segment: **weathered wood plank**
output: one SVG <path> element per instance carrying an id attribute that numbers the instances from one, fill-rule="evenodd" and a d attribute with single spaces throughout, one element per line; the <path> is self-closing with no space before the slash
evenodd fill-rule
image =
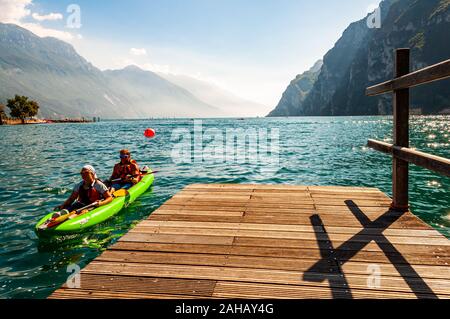
<path id="1" fill-rule="evenodd" d="M 448 266 L 415 265 L 405 264 L 401 264 L 393 266 L 385 256 L 384 260 L 380 259 L 380 263 L 369 263 L 349 261 L 342 265 L 342 269 L 344 273 L 361 274 L 369 274 L 372 266 L 376 264 L 383 275 L 389 276 L 410 277 L 429 278 L 450 280 L 450 267 Z"/>
<path id="2" fill-rule="evenodd" d="M 152 214 L 153 216 L 158 214 L 171 215 L 184 215 L 205 216 L 217 216 L 219 215 L 223 217 L 242 217 L 244 214 L 244 212 L 229 211 L 222 211 L 218 212 L 214 210 L 208 211 L 201 211 L 186 209 L 188 210 L 170 210 L 158 209 Z"/>
<path id="3" fill-rule="evenodd" d="M 242 195 L 238 194 L 230 195 L 225 195 L 221 193 L 219 194 L 195 194 L 197 195 L 178 194 L 172 197 L 172 199 L 181 199 L 187 201 L 227 201 L 231 200 L 232 201 L 245 202 L 251 199 L 251 195 Z"/>
<path id="4" fill-rule="evenodd" d="M 373 240 L 380 243 L 389 244 L 397 244 L 420 245 L 426 245 L 433 246 L 431 245 L 444 246 L 450 246 L 450 242 L 447 238 L 443 237 L 421 237 L 397 236 L 389 235 L 381 236 L 371 235 L 364 233 L 360 235 L 355 236 L 355 234 L 335 234 L 331 233 L 330 236 L 331 241 L 336 242 L 344 242 L 367 243 Z"/>
<path id="5" fill-rule="evenodd" d="M 200 222 L 231 222 L 238 223 L 242 222 L 243 217 L 237 217 L 219 216 L 221 215 L 216 216 L 212 216 L 190 215 L 157 215 L 156 218 L 152 218 L 149 220 L 177 221 Z"/>
<path id="6" fill-rule="evenodd" d="M 350 194 L 357 193 L 375 193 L 379 194 L 380 190 L 376 188 L 364 187 L 358 187 L 336 186 L 308 186 L 307 188 L 309 192 L 313 193 L 322 191 L 329 192 L 338 192 Z"/>
<path id="7" fill-rule="evenodd" d="M 446 79 L 444 78 L 450 77 L 450 59 L 445 61 L 444 61 L 419 70 L 396 78 L 383 83 L 379 84 L 369 87 L 366 91 L 366 95 L 373 96 L 390 92 L 397 90 L 409 88 L 439 80 Z"/>
<path id="8" fill-rule="evenodd" d="M 230 212 L 228 211 L 242 212 L 242 211 L 244 207 L 240 206 L 233 206 L 227 207 L 212 205 L 191 205 L 187 206 L 182 204 L 170 204 L 164 203 L 166 204 L 162 205 L 160 209 L 167 210 L 182 210 L 203 211 L 208 211 L 215 210 L 218 212 L 223 211 L 225 211 Z"/>
<path id="9" fill-rule="evenodd" d="M 222 251 L 226 254 L 188 253 L 148 252 L 139 251 L 137 252 L 129 251 L 109 250 L 105 252 L 95 260 L 102 261 L 146 263 L 159 263 L 193 265 L 223 266 L 247 268 L 260 268 L 294 270 L 305 270 L 311 266 L 316 261 L 310 260 L 311 256 L 318 257 L 310 254 L 309 257 L 305 254 L 305 250 L 296 252 L 296 258 L 288 257 L 280 257 L 271 255 L 261 256 L 260 255 L 254 256 L 250 254 L 241 255 L 237 254 L 237 249 L 227 250 Z M 370 264 L 363 261 L 368 254 L 363 252 L 361 258 L 357 252 L 344 267 L 351 267 L 345 270 L 351 273 L 366 273 L 368 266 L 377 263 L 385 274 L 393 275 L 398 274 L 397 270 L 404 268 L 406 273 L 411 266 L 418 274 L 424 273 L 423 277 L 432 276 L 432 278 L 450 278 L 450 268 L 448 264 L 441 266 L 440 262 L 432 266 L 429 261 L 427 266 L 422 266 L 423 262 L 423 258 L 419 258 L 413 259 L 407 256 L 387 253 L 390 258 L 386 257 L 386 253 L 370 254 Z M 346 255 L 339 252 L 335 255 L 340 260 L 345 260 Z M 394 258 L 398 267 L 392 267 L 391 263 Z M 241 254 L 246 252 L 241 247 Z M 255 251 L 261 253 L 260 249 Z M 449 260 L 448 257 L 443 260 Z"/>
<path id="10" fill-rule="evenodd" d="M 450 176 L 450 160 L 446 158 L 434 155 L 429 154 L 405 147 L 398 146 L 379 141 L 373 140 L 369 140 L 368 145 L 369 147 L 387 154 L 391 154 L 395 157 L 402 160 L 433 171 L 448 177 Z"/>
<path id="11" fill-rule="evenodd" d="M 391 200 L 389 197 L 382 193 L 356 193 L 352 194 L 346 193 L 339 193 L 317 192 L 313 192 L 315 193 L 310 193 L 310 197 L 313 199 L 317 200 L 324 199 L 341 199 L 352 200 L 356 199 L 365 200 L 375 200 L 373 201 L 380 200 L 384 201 L 387 200 Z"/>
<path id="12" fill-rule="evenodd" d="M 238 236 L 242 237 L 269 238 L 273 240 L 280 239 L 302 239 L 302 240 L 314 238 L 314 232 L 294 232 L 272 231 L 249 230 L 231 229 L 215 229 L 193 228 L 160 227 L 147 227 L 138 225 L 133 230 L 133 234 L 153 234 L 158 235 L 162 234 L 169 235 L 197 235 L 215 237 L 215 236 L 222 237 L 234 237 Z M 328 238 L 319 233 L 317 236 L 322 240 L 326 241 Z M 412 242 L 412 239 L 397 237 L 406 242 Z M 420 244 L 423 242 L 418 239 L 416 241 Z M 358 240 L 365 240 L 365 237 L 364 237 Z M 339 237 L 343 237 L 346 235 L 342 235 Z"/>
<path id="13" fill-rule="evenodd" d="M 109 250 L 138 251 L 169 252 L 193 253 L 202 254 L 223 254 L 227 255 L 232 251 L 232 246 L 230 245 L 201 244 L 183 243 L 156 243 L 140 242 L 124 241 L 120 241 L 109 247 Z"/>
<path id="14" fill-rule="evenodd" d="M 107 262 L 139 263 L 146 264 L 163 264 L 186 265 L 195 265 L 218 266 L 225 266 L 228 261 L 227 255 L 209 254 L 172 253 L 164 252 L 149 252 L 111 251 L 108 250 L 95 259 L 96 261 Z"/>
<path id="15" fill-rule="evenodd" d="M 130 242 L 118 242 L 108 250 L 134 251 L 194 253 L 199 254 L 215 254 L 245 256 L 257 256 L 264 257 L 285 258 L 320 259 L 320 251 L 314 247 L 298 248 L 273 247 L 225 245 L 187 244 L 170 244 Z M 450 247 L 446 251 L 439 247 L 433 250 L 429 247 L 426 249 L 422 249 L 418 254 L 414 251 L 403 251 L 402 246 L 397 246 L 400 256 L 392 252 L 384 252 L 379 247 L 374 244 L 370 244 L 356 254 L 352 250 L 340 251 L 337 259 L 344 259 L 351 255 L 351 261 L 374 262 L 385 262 L 385 256 L 387 255 L 398 264 L 407 263 L 417 265 L 437 265 L 446 266 L 450 265 Z"/>
<path id="16" fill-rule="evenodd" d="M 60 289 L 53 293 L 48 299 L 57 299 L 61 300 L 66 299 L 196 299 L 200 296 L 177 295 L 144 293 L 139 293 L 108 291 L 97 290 L 73 289 L 69 289 Z M 213 299 L 219 297 L 212 297 Z"/>
<path id="17" fill-rule="evenodd" d="M 328 238 L 323 232 L 304 231 L 300 232 L 290 231 L 258 230 L 213 228 L 215 229 L 201 228 L 167 227 L 155 227 L 142 225 L 138 225 L 133 230 L 133 234 L 158 234 L 173 235 L 192 235 L 230 237 L 237 237 L 270 238 L 274 240 L 279 239 L 299 239 L 306 240 L 316 238 L 327 242 Z M 360 242 L 367 243 L 373 240 L 383 243 L 419 245 L 427 244 L 428 245 L 437 245 L 441 246 L 446 245 L 450 246 L 450 242 L 444 237 L 399 236 L 389 235 L 372 235 L 370 231 L 364 231 L 360 234 L 352 238 L 353 233 L 327 233 L 332 241 L 346 241 L 350 240 L 357 243 Z"/>
<path id="18" fill-rule="evenodd" d="M 221 223 L 217 222 L 194 222 L 184 221 L 180 222 L 176 221 L 159 221 L 145 220 L 140 223 L 139 227 L 143 226 L 164 227 L 191 228 L 219 229 L 229 229 L 252 230 L 268 230 L 281 231 L 304 232 L 314 232 L 312 231 L 322 232 L 323 231 L 321 227 L 315 227 L 311 225 L 295 225 L 273 224 L 264 224 L 242 223 L 225 222 Z"/>
<path id="19" fill-rule="evenodd" d="M 213 293 L 214 297 L 227 298 L 264 299 L 332 299 L 333 295 L 331 289 L 324 287 L 298 286 L 290 285 L 263 284 L 236 282 L 223 281 L 218 281 Z M 395 291 L 377 291 L 365 289 L 352 289 L 351 292 L 354 298 L 365 299 L 399 299 L 418 299 L 414 293 Z M 343 296 L 345 295 L 345 289 L 335 289 L 337 293 Z M 449 299 L 450 295 L 438 295 L 437 297 Z M 422 295 L 422 298 L 432 298 L 435 296 L 427 295 Z"/>
<path id="20" fill-rule="evenodd" d="M 130 232 L 119 240 L 122 241 L 136 242 L 159 243 L 177 243 L 200 244 L 206 244 L 206 243 L 214 245 L 230 245 L 233 243 L 234 237 L 218 236 L 185 235 L 173 234 L 158 234 Z"/>
<path id="21" fill-rule="evenodd" d="M 206 229 L 230 229 L 253 230 L 264 230 L 300 232 L 324 232 L 323 228 L 310 225 L 298 225 L 258 223 L 209 222 L 207 221 L 200 222 L 184 221 L 161 221 L 148 220 L 141 222 L 136 230 L 142 227 L 157 227 L 180 228 L 190 228 L 195 229 L 199 228 Z M 326 230 L 328 233 L 343 234 L 354 234 L 364 230 L 364 234 L 371 235 L 380 235 L 380 234 L 404 237 L 436 237 L 445 240 L 447 239 L 445 237 L 434 230 L 430 229 L 425 230 L 405 229 L 395 229 L 373 228 L 364 229 L 362 226 L 358 227 L 328 227 L 327 225 Z"/>
<path id="22" fill-rule="evenodd" d="M 288 239 L 279 239 L 275 241 L 270 238 L 235 237 L 233 245 L 240 246 L 272 247 L 301 248 L 309 248 L 319 249 L 317 240 L 312 238 L 308 240 Z M 391 252 L 400 251 L 402 254 L 407 252 L 419 254 L 425 252 L 438 252 L 445 256 L 450 256 L 450 248 L 448 245 L 444 246 L 418 245 L 396 244 L 384 248 L 386 252 Z M 337 248 L 341 246 L 345 243 L 346 245 L 340 249 L 351 250 L 356 250 L 379 251 L 379 247 L 375 242 L 371 241 L 367 244 L 363 240 L 364 245 L 361 245 L 361 241 L 355 241 L 347 242 L 341 239 L 341 240 L 332 241 L 333 247 Z"/>
<path id="23" fill-rule="evenodd" d="M 201 297 L 211 297 L 216 283 L 216 281 L 208 280 L 199 280 L 163 278 L 156 278 L 136 276 L 119 276 L 88 274 L 81 274 L 80 279 L 81 287 L 85 290 L 96 290 L 129 293 L 163 294 L 170 295 L 187 295 Z"/>
<path id="24" fill-rule="evenodd" d="M 189 265 L 189 267 L 181 265 L 157 264 L 116 263 L 108 262 L 100 262 L 94 261 L 85 268 L 82 273 L 113 275 L 122 274 L 120 275 L 187 279 L 229 281 L 282 284 L 301 285 L 309 285 L 326 287 L 330 285 L 325 278 L 339 278 L 339 275 L 333 275 L 329 273 L 306 273 L 299 271 L 275 270 L 227 267 L 197 266 Z M 415 290 L 419 292 L 427 292 L 429 286 L 436 293 L 445 294 L 449 294 L 450 290 L 450 280 L 440 279 L 416 278 L 411 278 L 410 281 L 416 283 Z M 398 276 L 392 277 L 381 274 L 382 290 L 404 291 L 411 292 L 410 286 L 406 283 L 404 278 Z M 349 287 L 359 289 L 363 288 L 370 289 L 368 286 L 368 277 L 370 273 L 364 275 L 356 274 L 350 274 L 346 275 Z M 332 282 L 332 286 L 340 288 L 346 288 L 342 281 L 337 280 Z M 420 285 L 425 281 L 426 287 Z M 381 290 L 375 287 L 373 290 Z"/>
<path id="25" fill-rule="evenodd" d="M 260 212 L 262 211 L 254 212 L 246 212 L 241 222 L 260 223 L 264 224 L 269 223 L 273 224 L 277 223 L 286 224 L 311 225 L 311 216 L 315 214 L 314 212 L 302 213 L 303 214 L 284 213 L 284 214 L 269 212 Z M 402 216 L 396 221 L 392 223 L 392 219 L 387 219 L 375 225 L 371 225 L 365 228 L 372 228 L 376 227 L 389 226 L 389 229 L 434 230 L 429 226 L 424 223 L 419 221 L 417 218 L 409 216 Z M 337 227 L 347 227 L 361 228 L 361 222 L 351 215 L 327 213 L 317 213 L 323 221 L 325 228 L 329 225 L 333 225 Z M 372 220 L 374 220 L 382 214 L 374 214 Z"/>

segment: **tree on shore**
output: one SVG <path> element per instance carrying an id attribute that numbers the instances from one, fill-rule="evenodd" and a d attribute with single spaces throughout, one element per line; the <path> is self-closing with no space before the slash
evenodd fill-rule
<path id="1" fill-rule="evenodd" d="M 37 102 L 28 99 L 28 97 L 16 95 L 14 99 L 9 99 L 7 102 L 7 107 L 11 110 L 10 115 L 14 118 L 21 119 L 23 125 L 25 123 L 25 119 L 33 117 L 37 115 L 39 110 L 39 106 Z"/>
<path id="2" fill-rule="evenodd" d="M 3 119 L 6 118 L 5 106 L 4 105 L 0 103 L 0 125 L 4 124 L 3 123 Z"/>

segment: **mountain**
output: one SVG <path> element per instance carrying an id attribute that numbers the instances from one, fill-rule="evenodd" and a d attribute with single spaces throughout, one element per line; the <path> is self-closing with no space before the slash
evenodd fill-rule
<path id="1" fill-rule="evenodd" d="M 45 118 L 84 117 L 99 116 L 103 118 L 137 118 L 159 116 L 182 117 L 196 117 L 205 116 L 212 117 L 225 115 L 222 111 L 199 100 L 186 90 L 174 84 L 151 72 L 132 67 L 117 71 L 101 71 L 88 62 L 76 52 L 72 46 L 62 41 L 52 38 L 41 38 L 26 30 L 16 25 L 0 23 L 0 103 L 4 103 L 16 94 L 25 95 L 37 101 L 41 105 L 40 116 Z"/>
<path id="2" fill-rule="evenodd" d="M 290 116 L 342 115 L 375 115 L 392 114 L 392 95 L 385 95 L 378 97 L 368 97 L 364 95 L 366 87 L 392 79 L 394 64 L 394 49 L 404 47 L 411 47 L 411 70 L 416 70 L 450 58 L 450 46 L 448 40 L 448 30 L 450 30 L 450 0 L 385 0 L 380 3 L 381 17 L 381 29 L 371 29 L 367 27 L 367 17 L 350 25 L 332 49 L 325 55 L 323 65 L 316 82 L 301 104 L 297 103 L 294 108 L 290 107 Z M 425 114 L 435 114 L 447 112 L 450 107 L 450 90 L 449 79 L 412 89 L 411 98 L 411 107 L 418 112 Z M 284 108 L 283 103 L 277 107 Z"/>
<path id="3" fill-rule="evenodd" d="M 260 111 L 264 106 L 254 102 L 243 99 L 213 84 L 184 75 L 160 74 L 160 76 L 177 85 L 186 89 L 190 92 L 197 98 L 206 103 L 217 107 L 227 114 L 238 117 L 254 117 L 260 115 Z"/>
<path id="4" fill-rule="evenodd" d="M 4 102 L 15 94 L 26 95 L 39 102 L 41 106 L 41 115 L 47 117 L 60 116 L 103 115 L 107 113 L 112 116 L 119 116 L 119 111 L 111 106 L 102 96 L 109 94 L 114 95 L 108 87 L 102 72 L 94 67 L 76 53 L 74 49 L 69 45 L 53 38 L 41 38 L 24 29 L 12 24 L 0 24 L 0 101 Z M 96 102 L 97 111 L 92 111 L 93 102 Z"/>
<path id="5" fill-rule="evenodd" d="M 143 70 L 135 66 L 129 66 L 122 70 L 108 70 L 103 73 L 107 78 L 110 87 L 115 89 L 127 98 L 127 103 L 133 106 L 136 112 L 142 116 L 167 117 L 212 117 L 225 116 L 226 113 L 215 107 L 207 104 L 197 98 L 189 91 L 171 82 L 152 72 Z M 111 101 L 115 103 L 119 101 Z"/>
<path id="6" fill-rule="evenodd" d="M 275 109 L 268 116 L 275 117 L 289 116 L 295 114 L 297 109 L 300 108 L 306 97 L 313 87 L 320 73 L 320 71 L 323 65 L 323 61 L 319 59 L 311 69 L 296 77 L 290 84 L 284 93 L 279 103 Z"/>

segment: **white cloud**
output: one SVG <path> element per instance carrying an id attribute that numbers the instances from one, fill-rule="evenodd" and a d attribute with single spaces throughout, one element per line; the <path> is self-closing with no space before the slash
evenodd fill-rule
<path id="1" fill-rule="evenodd" d="M 50 13 L 46 15 L 41 15 L 37 13 L 33 13 L 32 15 L 33 19 L 37 20 L 38 21 L 45 21 L 49 20 L 50 21 L 61 20 L 63 19 L 63 15 L 59 13 Z"/>
<path id="2" fill-rule="evenodd" d="M 47 15 L 40 15 L 32 12 L 30 8 L 33 4 L 32 0 L 0 0 L 0 22 L 7 23 L 13 23 L 30 31 L 40 37 L 54 37 L 69 42 L 75 39 L 81 39 L 79 35 L 75 37 L 74 35 L 69 32 L 45 27 L 39 23 L 30 22 L 26 22 L 26 18 L 32 17 L 36 20 L 40 22 L 48 20 L 59 20 L 63 19 L 63 15 L 56 13 L 51 13 Z"/>
<path id="3" fill-rule="evenodd" d="M 69 32 L 67 32 L 55 29 L 46 28 L 39 24 L 35 23 L 18 23 L 18 25 L 30 31 L 40 37 L 54 37 L 59 39 L 65 41 L 69 42 L 74 39 L 74 36 Z"/>
<path id="4" fill-rule="evenodd" d="M 178 73 L 169 65 L 162 65 L 156 64 L 146 63 L 142 65 L 139 66 L 143 69 L 149 71 L 156 72 L 154 73 L 171 74 L 175 75 Z"/>
<path id="5" fill-rule="evenodd" d="M 146 49 L 142 48 L 141 49 L 135 48 L 131 48 L 130 50 L 130 54 L 136 56 L 146 56 L 147 54 L 147 53 Z"/>
<path id="6" fill-rule="evenodd" d="M 0 0 L 0 22 L 7 23 L 17 23 L 23 18 L 29 16 L 31 12 L 28 8 L 32 3 L 32 0 Z"/>

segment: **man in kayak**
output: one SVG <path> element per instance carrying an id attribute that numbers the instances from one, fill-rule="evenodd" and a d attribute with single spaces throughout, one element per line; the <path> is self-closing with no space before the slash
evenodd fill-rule
<path id="1" fill-rule="evenodd" d="M 129 150 L 125 149 L 120 151 L 120 163 L 116 164 L 110 179 L 110 182 L 112 187 L 112 191 L 119 189 L 128 189 L 139 182 L 142 176 L 138 165 L 136 161 L 131 158 L 131 154 Z"/>
<path id="2" fill-rule="evenodd" d="M 81 171 L 81 175 L 83 180 L 75 186 L 72 193 L 69 198 L 65 201 L 63 205 L 57 207 L 58 210 L 64 210 L 73 211 L 87 206 L 96 203 L 97 207 L 103 206 L 109 204 L 113 199 L 113 198 L 107 187 L 99 180 L 98 180 L 95 169 L 90 165 L 85 165 Z"/>

